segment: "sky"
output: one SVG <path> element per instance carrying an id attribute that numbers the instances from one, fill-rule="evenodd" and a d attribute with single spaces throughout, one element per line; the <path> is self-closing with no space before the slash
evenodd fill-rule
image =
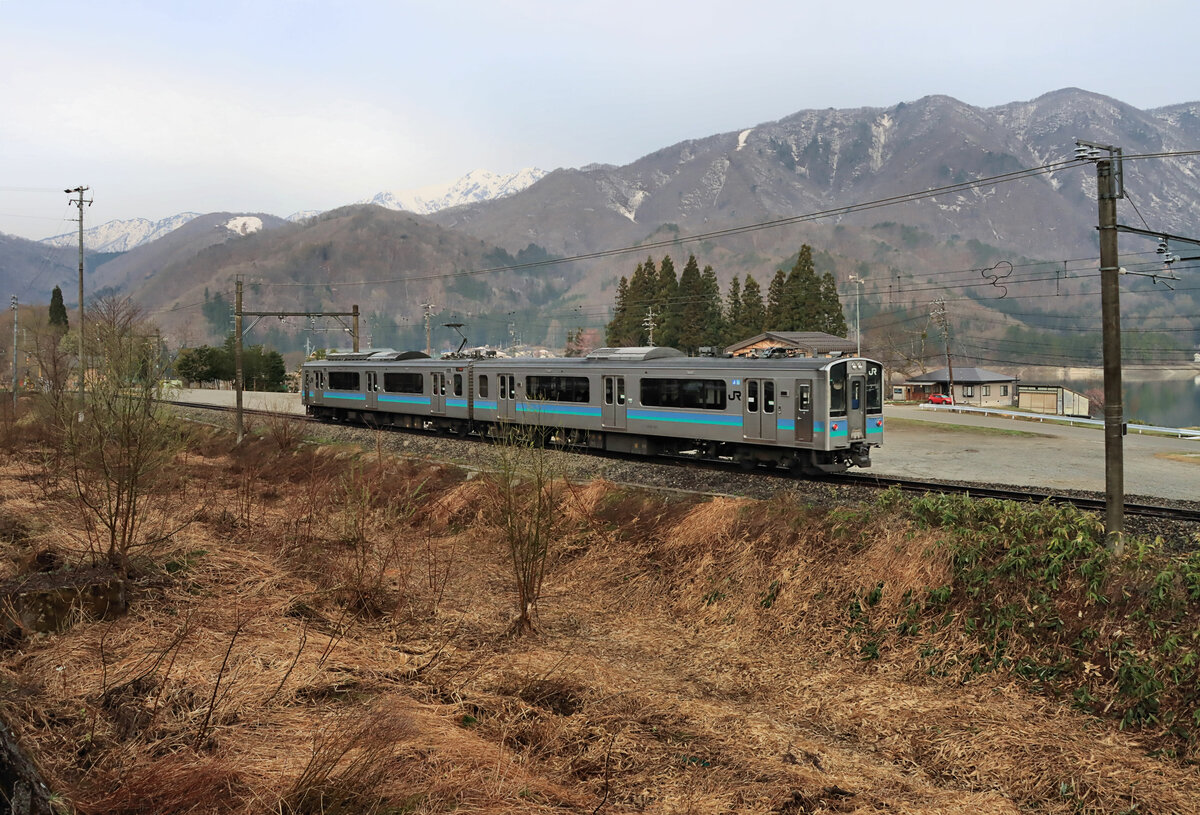
<path id="1" fill-rule="evenodd" d="M 621 165 L 680 141 L 744 129 L 812 108 L 886 107 L 940 93 L 983 108 L 1027 99 L 1070 86 L 1108 95 L 1142 109 L 1200 100 L 1200 62 L 1172 32 L 1200 30 L 1200 5 L 1191 0 L 1159 0 L 1141 7 L 1107 0 L 988 3 L 860 0 L 855 4 L 790 0 L 633 0 L 424 0 L 205 0 L 0 0 L 0 232 L 35 239 L 74 231 L 76 213 L 63 189 L 90 186 L 86 226 L 135 217 L 157 220 L 185 211 L 265 212 L 285 217 L 297 211 L 329 209 L 386 192 L 450 183 L 475 168 L 508 173 L 531 165 L 546 170 L 600 163 Z"/>

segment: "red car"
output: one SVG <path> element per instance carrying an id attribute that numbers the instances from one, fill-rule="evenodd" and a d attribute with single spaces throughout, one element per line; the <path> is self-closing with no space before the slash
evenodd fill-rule
<path id="1" fill-rule="evenodd" d="M 929 403 L 934 404 L 953 404 L 953 400 L 952 397 L 946 394 L 932 394 L 929 398 Z"/>

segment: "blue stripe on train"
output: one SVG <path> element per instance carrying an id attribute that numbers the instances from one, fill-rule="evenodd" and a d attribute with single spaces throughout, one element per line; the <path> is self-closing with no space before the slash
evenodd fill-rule
<path id="1" fill-rule="evenodd" d="M 517 402 L 516 407 L 518 413 L 538 415 L 552 415 L 579 416 L 600 418 L 600 407 L 556 405 L 538 402 L 534 403 L 527 403 Z"/>
<path id="2" fill-rule="evenodd" d="M 380 402 L 401 404 L 428 406 L 431 404 L 431 400 L 427 397 L 385 395 L 381 395 L 377 398 Z"/>
<path id="3" fill-rule="evenodd" d="M 644 421 L 661 421 L 668 422 L 723 426 L 728 427 L 741 427 L 743 423 L 741 415 L 726 415 L 722 414 L 710 415 L 697 414 L 660 410 L 629 409 L 627 413 L 629 419 Z"/>

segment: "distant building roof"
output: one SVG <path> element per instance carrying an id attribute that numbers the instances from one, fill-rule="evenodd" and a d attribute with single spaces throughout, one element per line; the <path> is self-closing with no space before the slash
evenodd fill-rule
<path id="1" fill-rule="evenodd" d="M 757 345 L 770 344 L 776 347 L 791 348 L 807 351 L 815 356 L 833 353 L 854 353 L 857 347 L 855 342 L 824 332 L 813 331 L 805 332 L 781 331 L 769 331 L 726 347 L 726 353 L 736 354 L 740 351 Z"/>
<path id="2" fill-rule="evenodd" d="M 980 368 L 972 367 L 955 367 L 953 371 L 953 379 L 956 384 L 981 384 L 999 382 L 1012 382 L 1017 381 L 1017 377 Z M 904 383 L 908 385 L 944 384 L 949 382 L 948 368 L 943 368 L 912 377 Z"/>

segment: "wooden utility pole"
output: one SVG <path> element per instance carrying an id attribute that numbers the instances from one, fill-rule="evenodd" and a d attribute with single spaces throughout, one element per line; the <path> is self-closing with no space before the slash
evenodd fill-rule
<path id="1" fill-rule="evenodd" d="M 1122 153 L 1121 148 L 1076 140 L 1075 159 L 1095 161 L 1097 174 L 1099 247 L 1100 254 L 1101 302 L 1105 428 L 1106 515 L 1105 532 L 1107 548 L 1115 554 L 1122 554 L 1124 547 L 1123 437 L 1124 433 L 1120 326 L 1118 228 L 1116 216 L 1116 200 L 1124 197 Z"/>
<path id="2" fill-rule="evenodd" d="M 92 198 L 85 201 L 83 194 L 90 188 L 82 185 L 75 188 L 63 190 L 68 194 L 74 194 L 78 196 L 73 202 L 79 209 L 78 224 L 78 309 L 79 313 L 78 334 L 79 375 L 78 392 L 78 420 L 82 422 L 85 397 L 85 375 L 86 377 L 84 314 L 84 204 L 92 205 Z"/>
<path id="3" fill-rule="evenodd" d="M 1115 553 L 1122 553 L 1124 545 L 1123 436 L 1124 432 L 1119 290 L 1118 239 L 1116 213 L 1117 188 L 1111 159 L 1096 162 L 1098 194 L 1104 393 L 1105 397 L 1106 530 L 1106 546 Z"/>

